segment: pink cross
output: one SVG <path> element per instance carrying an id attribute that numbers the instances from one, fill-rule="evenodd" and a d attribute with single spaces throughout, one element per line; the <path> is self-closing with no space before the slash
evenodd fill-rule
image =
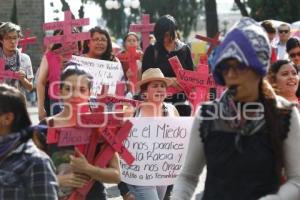
<path id="1" fill-rule="evenodd" d="M 132 123 L 128 120 L 123 123 L 123 113 L 89 113 L 80 113 L 78 117 L 80 123 L 77 125 L 89 125 L 92 121 L 93 125 L 98 125 L 98 127 L 88 128 L 82 128 L 78 126 L 73 127 L 57 128 L 48 128 L 47 141 L 49 143 L 56 143 L 67 139 L 60 137 L 67 137 L 66 134 L 70 137 L 76 134 L 77 140 L 79 136 L 83 138 L 81 141 L 84 142 L 85 146 L 83 146 L 74 139 L 75 143 L 66 143 L 62 141 L 63 145 L 76 146 L 87 158 L 88 162 L 100 167 L 106 167 L 108 163 L 116 152 L 120 155 L 127 164 L 131 165 L 135 158 L 132 155 L 124 146 L 122 142 L 127 138 L 130 131 L 132 127 Z M 94 183 L 94 180 L 90 180 L 84 187 L 74 191 L 68 199 L 73 200 L 85 199 L 87 194 L 90 190 Z M 96 148 L 101 137 L 105 142 L 106 142 L 103 147 L 101 151 L 95 156 Z M 83 134 L 85 132 L 88 136 Z M 106 124 L 103 126 L 104 122 Z M 82 129 L 83 131 L 79 130 Z"/>
<path id="2" fill-rule="evenodd" d="M 21 46 L 21 51 L 24 52 L 27 50 L 27 45 L 30 44 L 35 44 L 36 42 L 36 37 L 29 37 L 31 32 L 31 30 L 30 29 L 26 29 L 24 37 L 18 42 L 18 45 Z"/>
<path id="3" fill-rule="evenodd" d="M 129 31 L 136 32 L 141 32 L 142 38 L 142 46 L 144 53 L 145 51 L 145 50 L 149 45 L 149 39 L 150 31 L 151 33 L 154 29 L 154 23 L 151 23 L 150 25 L 150 15 L 148 14 L 143 14 L 142 16 L 142 20 L 141 24 L 131 24 L 129 30 Z"/>
<path id="4" fill-rule="evenodd" d="M 44 38 L 44 43 L 46 46 L 50 44 L 54 44 L 61 43 L 63 47 L 64 46 L 68 43 L 77 42 L 77 41 L 86 40 L 90 39 L 90 33 L 88 32 L 72 33 L 72 29 L 73 27 L 77 27 L 90 24 L 89 23 L 89 18 L 77 19 L 72 19 L 72 15 L 71 11 L 65 11 L 64 16 L 64 21 L 46 23 L 43 25 L 43 29 L 46 30 L 61 30 L 63 31 L 63 35 L 49 36 Z M 77 52 L 77 49 L 73 50 Z"/>
<path id="5" fill-rule="evenodd" d="M 197 69 L 196 71 L 184 70 L 177 56 L 175 56 L 171 58 L 170 57 L 169 61 L 176 75 L 177 80 L 179 84 L 182 88 L 189 100 L 193 106 L 193 112 L 195 112 L 195 108 L 197 107 L 200 102 L 207 101 L 208 99 L 209 88 L 217 88 L 218 93 L 219 96 L 223 88 L 219 89 L 218 88 L 221 86 L 217 86 L 211 74 L 208 73 L 208 66 L 204 64 L 199 64 Z"/>
<path id="6" fill-rule="evenodd" d="M 123 109 L 123 105 L 127 105 L 129 104 L 134 107 L 137 107 L 141 102 L 136 100 L 128 99 L 124 97 L 125 89 L 125 83 L 121 82 L 118 82 L 116 88 L 116 92 L 115 96 L 109 95 L 107 93 L 109 86 L 106 85 L 102 86 L 102 88 L 101 95 L 98 96 L 96 100 L 97 103 L 101 103 L 100 104 L 96 109 L 95 107 L 94 112 L 104 112 L 105 107 L 107 103 L 117 104 L 115 107 L 115 111 L 117 110 L 121 110 Z M 105 106 L 100 106 L 103 105 Z"/>
<path id="7" fill-rule="evenodd" d="M 141 54 L 136 51 L 136 47 L 132 46 L 127 48 L 129 49 L 124 53 L 117 55 L 121 62 L 128 63 L 130 71 L 131 71 L 131 75 L 129 78 L 130 85 L 134 87 L 134 88 L 131 88 L 132 93 L 133 92 L 135 91 L 135 86 L 138 80 L 138 69 L 137 60 L 140 60 L 141 56 Z"/>
<path id="8" fill-rule="evenodd" d="M 210 55 L 211 51 L 220 44 L 219 38 L 220 34 L 220 32 L 219 32 L 212 38 L 206 37 L 198 34 L 194 37 L 197 39 L 202 40 L 207 42 L 210 43 L 210 46 L 207 52 L 207 55 Z"/>
<path id="9" fill-rule="evenodd" d="M 8 69 L 9 70 L 5 70 L 5 63 L 4 59 L 1 59 L 0 57 L 0 80 L 3 79 L 14 79 L 19 80 L 19 75 L 15 72 Z"/>

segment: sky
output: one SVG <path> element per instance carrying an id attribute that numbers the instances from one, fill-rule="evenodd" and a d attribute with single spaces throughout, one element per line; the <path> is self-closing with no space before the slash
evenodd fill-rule
<path id="1" fill-rule="evenodd" d="M 61 10 L 62 5 L 60 0 L 44 0 L 45 2 L 45 22 L 51 22 L 55 20 L 52 20 L 58 16 L 59 20 L 63 20 L 63 13 L 59 10 Z M 84 7 L 85 13 L 85 17 L 91 18 L 90 19 L 90 25 L 84 27 L 84 30 L 87 30 L 92 27 L 97 25 L 97 19 L 101 19 L 101 10 L 98 5 L 92 2 L 88 2 Z M 234 0 L 216 0 L 217 2 L 217 7 L 218 13 L 224 13 L 231 12 L 230 10 L 232 7 Z M 81 0 L 67 0 L 65 1 L 69 3 L 72 13 L 76 16 L 74 17 L 79 18 L 78 15 L 78 11 L 81 5 Z M 59 13 L 55 13 L 53 12 L 56 8 L 60 11 Z M 50 2 L 53 2 L 54 7 L 50 7 Z M 144 0 L 139 0 L 142 1 Z"/>

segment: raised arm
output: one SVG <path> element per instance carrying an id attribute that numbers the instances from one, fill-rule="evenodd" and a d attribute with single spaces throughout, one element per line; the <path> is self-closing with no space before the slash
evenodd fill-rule
<path id="1" fill-rule="evenodd" d="M 40 66 L 38 70 L 37 83 L 36 87 L 37 91 L 38 109 L 39 119 L 41 120 L 45 118 L 46 117 L 46 113 L 44 105 L 45 97 L 45 89 L 47 80 L 48 72 L 48 64 L 47 60 L 45 56 L 43 56 Z"/>
<path id="2" fill-rule="evenodd" d="M 198 183 L 199 176 L 201 173 L 206 162 L 204 153 L 203 144 L 200 137 L 199 129 L 200 125 L 200 121 L 199 117 L 195 117 L 195 118 L 191 132 L 190 140 L 189 142 L 187 154 L 182 170 L 177 178 L 174 186 L 172 195 L 171 200 L 190 200 Z M 199 112 L 198 114 L 195 116 L 199 116 Z"/>

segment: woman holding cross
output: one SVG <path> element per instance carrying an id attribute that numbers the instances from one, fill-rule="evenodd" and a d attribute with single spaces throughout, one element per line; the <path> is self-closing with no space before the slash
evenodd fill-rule
<path id="1" fill-rule="evenodd" d="M 178 57 L 184 69 L 193 71 L 193 63 L 190 48 L 185 44 L 178 39 L 177 34 L 177 23 L 173 16 L 167 15 L 163 15 L 156 23 L 154 29 L 154 34 L 157 42 L 153 45 L 149 45 L 145 51 L 143 58 L 142 65 L 142 72 L 143 72 L 150 68 L 157 67 L 161 70 L 165 77 L 169 77 L 174 79 L 172 86 L 178 87 L 178 86 L 175 80 L 176 76 L 168 60 L 170 58 L 174 56 Z M 171 98 L 166 98 L 166 102 L 169 102 L 176 106 L 181 116 L 190 116 L 191 112 L 191 108 L 187 104 L 185 94 L 180 92 L 181 93 L 174 94 Z"/>
<path id="2" fill-rule="evenodd" d="M 67 197 L 76 189 L 82 188 L 84 186 L 92 179 L 96 181 L 88 192 L 86 198 L 87 200 L 91 199 L 106 200 L 106 195 L 104 187 L 102 183 L 104 182 L 109 183 L 116 183 L 120 182 L 119 162 L 118 155 L 114 154 L 112 158 L 109 162 L 106 168 L 101 168 L 89 163 L 84 155 L 75 147 L 75 153 L 76 157 L 73 155 L 74 151 L 74 147 L 70 148 L 70 147 L 59 148 L 55 145 L 48 145 L 47 149 L 48 149 L 52 159 L 57 167 L 57 175 L 59 186 L 59 194 L 61 198 Z M 71 127 L 76 126 L 77 122 L 76 115 L 82 110 L 78 108 L 82 108 L 88 111 L 89 109 L 88 104 L 90 96 L 92 84 L 92 76 L 81 67 L 72 65 L 66 67 L 61 76 L 60 92 L 63 106 L 62 111 L 56 115 L 45 119 L 41 121 L 41 124 L 45 124 L 52 128 L 67 127 Z M 100 142 L 96 148 L 99 153 L 103 143 Z"/>

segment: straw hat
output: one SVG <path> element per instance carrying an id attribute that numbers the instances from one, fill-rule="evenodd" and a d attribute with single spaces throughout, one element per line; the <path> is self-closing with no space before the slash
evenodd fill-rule
<path id="1" fill-rule="evenodd" d="M 160 69 L 158 68 L 150 68 L 145 71 L 144 71 L 142 75 L 142 79 L 141 80 L 137 82 L 136 87 L 140 89 L 140 88 L 143 84 L 148 83 L 154 81 L 161 81 L 165 82 L 167 86 L 170 86 L 172 84 L 172 80 L 168 78 L 164 77 L 164 76 Z"/>

